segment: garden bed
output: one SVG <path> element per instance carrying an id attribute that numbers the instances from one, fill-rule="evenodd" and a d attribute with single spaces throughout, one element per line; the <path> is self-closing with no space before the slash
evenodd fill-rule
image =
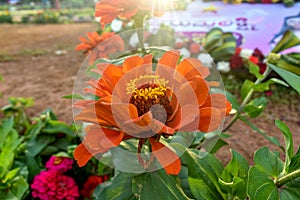
<path id="1" fill-rule="evenodd" d="M 93 31 L 98 27 L 94 24 L 82 24 L 33 25 L 1 25 L 1 29 L 6 31 L 0 31 L 1 44 L 0 57 L 0 73 L 3 77 L 5 81 L 0 83 L 0 90 L 3 94 L 3 98 L 0 99 L 0 107 L 6 105 L 7 101 L 10 96 L 19 97 L 30 97 L 34 98 L 34 106 L 28 109 L 31 116 L 37 115 L 50 106 L 58 116 L 60 120 L 72 123 L 72 115 L 71 100 L 61 98 L 64 96 L 72 93 L 73 85 L 77 71 L 84 58 L 82 54 L 75 51 L 75 47 L 79 42 L 78 37 L 90 31 Z M 277 102 L 269 103 L 266 111 L 258 119 L 252 120 L 258 127 L 266 131 L 269 135 L 277 137 L 283 145 L 283 139 L 279 131 L 274 125 L 274 119 L 282 119 L 290 128 L 294 134 L 295 148 L 297 148 L 300 141 L 299 133 L 300 123 L 300 99 L 298 95 L 296 100 L 291 101 L 288 95 L 282 95 L 276 99 L 282 99 L 282 102 Z M 217 156 L 226 164 L 230 159 L 230 154 L 229 149 L 233 148 L 244 156 L 252 163 L 252 157 L 255 150 L 263 146 L 267 146 L 274 150 L 282 151 L 277 148 L 259 134 L 255 132 L 249 127 L 241 122 L 237 122 L 228 132 L 233 136 L 225 140 L 230 144 L 218 151 Z"/>

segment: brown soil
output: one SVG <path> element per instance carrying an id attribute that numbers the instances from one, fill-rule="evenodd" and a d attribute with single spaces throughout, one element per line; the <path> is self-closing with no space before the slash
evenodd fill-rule
<path id="1" fill-rule="evenodd" d="M 72 117 L 71 100 L 63 99 L 62 96 L 71 94 L 76 73 L 84 58 L 82 54 L 74 50 L 78 42 L 78 37 L 90 31 L 95 31 L 97 27 L 95 24 L 70 24 L 66 25 L 0 25 L 0 54 L 8 56 L 7 62 L 0 62 L 0 73 L 6 81 L 0 84 L 0 90 L 4 96 L 0 100 L 0 106 L 6 105 L 8 97 L 33 97 L 35 101 L 34 106 L 28 110 L 33 117 L 49 107 L 58 115 L 60 120 L 72 122 Z M 274 150 L 278 150 L 282 154 L 281 150 L 257 133 L 252 130 L 242 122 L 238 122 L 227 132 L 233 135 L 227 141 L 229 145 L 222 148 L 216 155 L 226 164 L 230 159 L 230 154 L 229 149 L 234 149 L 243 155 L 252 163 L 253 154 L 258 147 L 267 146 Z M 279 130 L 274 125 L 274 119 L 280 119 L 287 123 L 294 135 L 295 149 L 298 148 L 300 141 L 299 131 L 300 111 L 300 103 L 296 104 L 285 105 L 277 104 L 269 104 L 267 109 L 258 119 L 252 120 L 258 127 L 265 130 L 269 135 L 277 137 L 283 146 L 284 142 Z M 59 55 L 54 53 L 58 50 L 65 50 L 67 54 Z"/>

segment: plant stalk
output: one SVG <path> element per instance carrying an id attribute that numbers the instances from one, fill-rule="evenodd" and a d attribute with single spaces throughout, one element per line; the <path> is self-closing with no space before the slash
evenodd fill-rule
<path id="1" fill-rule="evenodd" d="M 243 111 L 244 109 L 244 108 L 251 99 L 254 93 L 254 89 L 251 89 L 243 101 L 240 107 L 237 112 L 226 127 L 223 129 L 223 133 L 224 132 L 228 131 L 231 126 L 239 119 L 239 117 Z M 267 68 L 263 74 L 263 77 L 256 80 L 254 84 L 254 85 L 258 85 L 259 84 L 266 79 L 269 74 L 271 73 L 272 69 L 267 66 Z"/>
<path id="2" fill-rule="evenodd" d="M 281 187 L 290 181 L 296 178 L 300 177 L 300 169 L 296 170 L 279 178 L 274 181 L 277 187 Z"/>
<path id="3" fill-rule="evenodd" d="M 141 13 L 137 14 L 133 19 L 135 24 L 135 26 L 137 33 L 139 44 L 140 47 L 142 51 L 145 51 L 144 40 L 144 23 L 145 15 L 144 13 L 142 14 Z"/>

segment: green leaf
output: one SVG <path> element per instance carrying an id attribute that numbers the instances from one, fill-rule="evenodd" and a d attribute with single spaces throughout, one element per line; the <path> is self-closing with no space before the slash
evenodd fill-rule
<path id="1" fill-rule="evenodd" d="M 223 44 L 217 48 L 210 52 L 211 56 L 213 57 L 216 62 L 219 61 L 228 61 L 230 58 L 235 52 L 235 50 L 237 45 L 236 38 L 231 34 L 233 33 L 224 33 L 222 36 Z"/>
<path id="2" fill-rule="evenodd" d="M 221 178 L 225 180 L 226 181 L 230 181 L 232 180 L 226 178 L 230 177 L 228 175 L 229 173 L 231 178 L 232 177 L 239 177 L 243 179 L 243 180 L 247 180 L 249 165 L 247 161 L 242 155 L 235 151 L 236 150 L 231 149 L 232 157 L 231 161 L 227 165 L 222 173 Z"/>
<path id="3" fill-rule="evenodd" d="M 249 171 L 249 175 L 247 192 L 251 200 L 279 200 L 279 196 L 276 185 L 275 184 L 268 176 L 265 172 L 261 171 L 258 167 L 254 166 Z"/>
<path id="4" fill-rule="evenodd" d="M 277 66 L 281 68 L 296 74 L 300 76 L 300 53 L 292 53 L 288 54 L 282 55 L 281 54 L 279 62 L 276 63 Z"/>
<path id="5" fill-rule="evenodd" d="M 292 188 L 286 187 L 288 188 L 283 188 L 280 193 L 280 200 L 294 200 L 299 199 L 300 195 L 300 193 L 299 189 L 300 185 L 299 184 L 298 188 Z"/>
<path id="6" fill-rule="evenodd" d="M 179 175 L 178 176 L 179 179 L 182 187 L 182 189 L 187 196 L 192 199 L 196 199 L 195 198 L 193 195 L 189 185 L 188 176 L 188 170 L 187 166 L 182 165 L 182 168 Z"/>
<path id="7" fill-rule="evenodd" d="M 13 128 L 14 121 L 12 117 L 11 118 L 3 120 L 2 125 L 0 127 L 0 151 L 5 141 L 5 139 L 9 133 L 10 132 L 14 129 Z"/>
<path id="8" fill-rule="evenodd" d="M 268 99 L 267 98 L 262 96 L 263 97 L 256 98 L 251 101 L 244 107 L 244 111 L 246 112 L 249 117 L 254 118 L 259 116 L 265 109 L 267 105 L 268 101 Z"/>
<path id="9" fill-rule="evenodd" d="M 140 199 L 147 200 L 166 200 L 181 199 L 179 200 L 189 199 L 184 193 L 182 189 L 179 185 L 178 181 L 175 176 L 171 175 L 167 175 L 163 169 L 153 172 L 145 173 L 138 176 L 134 177 L 134 181 L 133 184 L 136 184 L 139 191 L 136 191 L 140 197 Z"/>
<path id="10" fill-rule="evenodd" d="M 284 149 L 281 145 L 277 138 L 272 136 L 269 136 L 265 131 L 260 129 L 246 118 L 247 117 L 239 116 L 240 121 L 241 120 L 250 126 L 252 129 L 260 134 L 269 141 L 282 149 Z"/>
<path id="11" fill-rule="evenodd" d="M 284 50 L 300 44 L 300 40 L 299 39 L 291 30 L 287 30 L 284 34 L 282 38 L 276 45 L 272 50 L 271 52 L 276 53 L 278 53 Z"/>
<path id="12" fill-rule="evenodd" d="M 257 168 L 261 169 L 261 171 L 265 173 L 269 176 L 273 176 L 271 177 L 276 178 L 280 175 L 283 170 L 284 165 L 283 163 L 277 155 L 272 152 L 266 147 L 263 147 L 261 148 L 255 152 L 254 158 L 254 162 L 255 162 Z"/>
<path id="13" fill-rule="evenodd" d="M 247 194 L 246 191 L 246 184 L 241 178 L 237 177 L 233 177 L 231 182 L 225 182 L 221 179 L 219 179 L 219 183 L 221 187 L 225 194 L 226 194 L 229 196 L 225 199 L 229 199 L 233 197 L 235 199 L 246 199 Z"/>
<path id="14" fill-rule="evenodd" d="M 76 135 L 75 133 L 66 123 L 54 120 L 49 120 L 45 127 L 41 130 L 46 133 L 53 134 L 63 133 L 68 135 L 72 137 L 75 137 Z"/>
<path id="15" fill-rule="evenodd" d="M 280 129 L 284 136 L 285 144 L 285 169 L 287 169 L 291 162 L 291 158 L 294 156 L 294 152 L 293 141 L 292 134 L 289 128 L 286 124 L 279 120 L 276 120 L 275 123 L 276 127 Z"/>
<path id="16" fill-rule="evenodd" d="M 248 61 L 247 63 L 249 66 L 249 72 L 254 75 L 256 75 L 254 76 L 258 79 L 262 79 L 264 76 L 260 73 L 260 69 L 259 66 L 253 63 L 248 60 L 247 60 Z"/>
<path id="17" fill-rule="evenodd" d="M 37 175 L 40 171 L 41 170 L 37 161 L 38 160 L 34 158 L 34 155 L 33 157 L 29 151 L 27 151 L 25 156 L 26 156 L 25 162 L 28 168 L 28 173 L 29 171 L 28 178 L 29 181 L 33 179 L 33 177 Z"/>
<path id="18" fill-rule="evenodd" d="M 289 173 L 294 171 L 298 169 L 300 169 L 300 147 L 299 145 L 298 151 L 291 159 L 290 165 L 288 166 L 287 170 Z M 299 182 L 300 184 L 300 181 Z"/>
<path id="19" fill-rule="evenodd" d="M 207 52 L 211 53 L 211 51 L 212 51 L 223 44 L 222 35 L 223 33 L 221 29 L 219 28 L 212 28 L 206 35 L 204 42 L 204 47 Z"/>
<path id="20" fill-rule="evenodd" d="M 32 140 L 27 143 L 27 149 L 31 154 L 34 157 L 40 153 L 45 147 L 54 141 L 55 141 L 55 137 L 47 135 L 41 135 L 35 139 Z"/>
<path id="21" fill-rule="evenodd" d="M 218 183 L 218 177 L 220 176 L 223 169 L 223 166 L 218 159 L 217 159 L 212 155 L 208 153 L 202 153 L 198 151 L 194 150 L 189 150 L 181 157 L 183 162 L 188 166 L 189 184 L 192 192 L 196 199 L 204 199 L 208 200 L 213 199 L 213 200 L 218 199 L 223 199 L 220 187 Z"/>
<path id="22" fill-rule="evenodd" d="M 84 97 L 78 94 L 71 94 L 69 95 L 64 96 L 61 98 L 71 99 L 75 99 L 82 100 L 86 99 Z"/>
<path id="23" fill-rule="evenodd" d="M 58 152 L 59 150 L 58 148 L 52 145 L 47 145 L 40 153 L 41 156 L 50 156 Z"/>
<path id="24" fill-rule="evenodd" d="M 132 181 L 133 177 L 132 176 L 125 173 L 118 173 L 111 181 L 98 185 L 93 194 L 93 197 L 97 200 L 108 199 L 121 200 L 128 199 L 133 195 L 132 190 Z"/>
<path id="25" fill-rule="evenodd" d="M 5 183 L 10 180 L 12 180 L 16 176 L 20 169 L 21 168 L 16 168 L 14 169 L 9 171 L 6 175 L 3 181 Z"/>
<path id="26" fill-rule="evenodd" d="M 26 180 L 21 176 L 20 176 L 16 178 L 12 184 L 11 192 L 19 199 L 22 199 L 23 196 L 25 192 L 26 192 L 29 187 L 29 186 Z"/>
<path id="27" fill-rule="evenodd" d="M 228 165 L 225 168 L 222 173 L 221 177 L 219 178 L 219 182 L 221 185 L 222 190 L 226 192 L 231 194 L 231 196 L 234 196 L 239 198 L 240 199 L 245 199 L 247 195 L 246 192 L 247 188 L 246 187 L 248 179 L 248 175 L 249 165 L 245 158 L 237 152 L 233 150 L 231 150 L 232 154 L 232 158 Z"/>
<path id="28" fill-rule="evenodd" d="M 238 110 L 240 106 L 239 107 L 239 103 L 235 95 L 231 94 L 230 92 L 226 91 L 226 97 L 232 105 L 232 108 L 236 110 Z"/>
<path id="29" fill-rule="evenodd" d="M 289 87 L 289 85 L 285 83 L 286 82 L 280 80 L 276 78 L 272 78 L 267 81 L 259 84 L 257 84 L 253 85 L 252 89 L 255 91 L 262 92 L 270 90 L 270 87 L 268 87 L 272 84 L 276 83 L 284 86 Z"/>
<path id="30" fill-rule="evenodd" d="M 299 192 L 300 184 L 300 179 L 299 177 L 293 180 L 292 180 L 285 184 L 285 187 L 282 187 L 281 190 L 280 198 L 281 200 L 285 200 L 298 199 L 300 195 L 300 190 Z"/>
<path id="31" fill-rule="evenodd" d="M 39 119 L 38 119 L 35 124 L 32 125 L 26 130 L 25 135 L 27 139 L 34 140 L 37 136 L 40 132 L 41 134 L 41 129 L 45 126 L 45 122 L 43 122 Z"/>
<path id="32" fill-rule="evenodd" d="M 241 96 L 243 101 L 245 98 L 251 90 L 253 88 L 254 84 L 255 83 L 249 80 L 245 80 L 245 81 L 242 86 L 241 91 Z"/>
<path id="33" fill-rule="evenodd" d="M 138 162 L 136 151 L 137 153 L 137 145 L 132 147 L 131 142 L 137 142 L 136 141 L 129 141 L 122 142 L 122 145 L 117 148 L 112 148 L 110 151 L 112 156 L 100 158 L 104 160 L 100 160 L 104 163 L 112 163 L 115 168 L 117 169 L 121 169 L 122 171 L 126 171 L 128 172 L 133 171 L 137 173 L 141 173 L 145 171 L 145 170 L 142 165 Z M 123 150 L 121 149 L 125 149 L 125 151 Z M 130 149 L 133 148 L 135 149 Z"/>
<path id="34" fill-rule="evenodd" d="M 271 64 L 269 64 L 267 65 L 271 68 L 279 75 L 292 87 L 300 94 L 300 76 L 297 75 L 284 69 L 282 69 Z"/>
<path id="35" fill-rule="evenodd" d="M 0 150 L 0 167 L 2 170 L 0 171 L 0 175 L 1 177 L 7 173 L 10 169 L 13 163 L 13 162 L 15 155 L 15 151 L 18 146 L 23 140 L 24 137 L 18 138 L 18 134 L 13 128 L 6 136 L 6 137 L 4 140 L 4 144 L 3 144 L 1 149 Z"/>
<path id="36" fill-rule="evenodd" d="M 226 145 L 227 145 L 229 144 L 225 141 L 219 138 L 216 143 L 215 143 L 213 147 L 209 152 L 212 154 L 216 153 L 219 149 Z"/>

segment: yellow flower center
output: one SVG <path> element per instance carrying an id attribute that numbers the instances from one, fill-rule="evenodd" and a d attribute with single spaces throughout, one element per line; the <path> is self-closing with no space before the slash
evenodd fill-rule
<path id="1" fill-rule="evenodd" d="M 57 165 L 61 163 L 62 161 L 63 160 L 59 157 L 55 157 L 54 164 Z"/>
<path id="2" fill-rule="evenodd" d="M 172 107 L 171 107 L 169 99 L 167 95 L 167 90 L 168 88 L 166 86 L 153 83 L 147 83 L 135 89 L 130 98 L 130 103 L 134 104 L 137 108 L 138 112 L 138 115 L 141 116 L 146 113 L 150 111 L 152 112 L 153 118 L 158 120 L 162 122 L 166 122 L 167 117 L 171 115 L 172 113 Z"/>
<path id="3" fill-rule="evenodd" d="M 139 77 L 129 81 L 127 84 L 126 90 L 127 94 L 131 94 L 136 91 L 138 85 L 151 84 L 156 84 L 161 86 L 166 87 L 166 85 L 169 81 L 164 79 L 157 75 L 141 75 Z"/>

